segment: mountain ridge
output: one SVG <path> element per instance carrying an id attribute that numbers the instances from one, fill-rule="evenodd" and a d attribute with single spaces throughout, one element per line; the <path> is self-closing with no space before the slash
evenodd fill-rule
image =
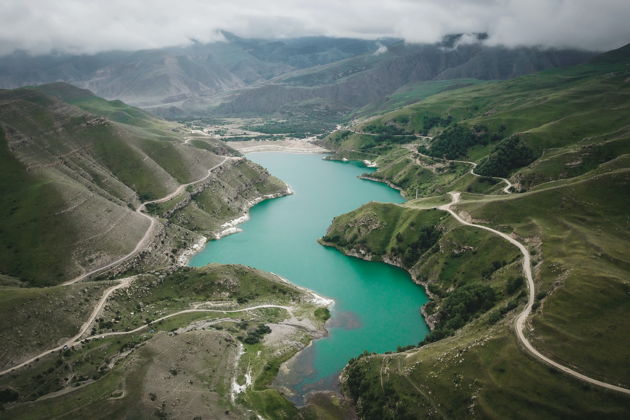
<path id="1" fill-rule="evenodd" d="M 127 52 L 109 52 L 92 55 L 54 55 L 32 56 L 18 52 L 0 58 L 0 87 L 15 87 L 60 81 L 69 82 L 109 99 L 119 99 L 171 118 L 196 116 L 287 115 L 304 115 L 312 111 L 326 119 L 341 120 L 358 107 L 377 102 L 400 87 L 419 81 L 467 78 L 489 79 L 504 79 L 544 69 L 575 64 L 591 58 L 593 53 L 575 50 L 545 50 L 533 47 L 512 49 L 486 46 L 483 37 L 474 43 L 454 43 L 455 39 L 434 44 L 408 44 L 392 38 L 372 41 L 343 38 L 309 37 L 277 40 L 247 39 L 224 32 L 225 41 L 207 44 L 195 43 L 189 46 Z M 282 105 L 273 98 L 283 97 Z"/>

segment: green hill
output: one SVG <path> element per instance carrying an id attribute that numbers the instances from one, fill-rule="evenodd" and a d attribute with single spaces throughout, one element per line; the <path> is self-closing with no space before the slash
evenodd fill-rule
<path id="1" fill-rule="evenodd" d="M 590 377 L 630 388 L 627 330 L 630 317 L 628 295 L 630 229 L 626 202 L 630 192 L 630 45 L 573 68 L 543 72 L 504 82 L 493 82 L 434 94 L 419 102 L 330 135 L 322 141 L 337 150 L 336 156 L 376 161 L 380 169 L 370 176 L 400 187 L 411 200 L 402 205 L 371 204 L 335 219 L 323 240 L 345 252 L 399 265 L 428 288 L 433 301 L 423 309 L 433 331 L 422 344 L 391 355 L 365 355 L 351 361 L 342 374 L 343 393 L 352 398 L 361 418 L 626 418 L 630 410 L 629 397 L 586 384 L 547 366 L 524 351 L 516 339 L 513 322 L 524 306 L 527 289 L 522 285 L 521 258 L 515 247 L 483 230 L 462 226 L 447 214 L 430 208 L 444 203 L 446 191 L 464 192 L 456 210 L 462 218 L 505 232 L 525 244 L 534 259 L 535 305 L 525 330 L 529 340 L 544 355 Z M 496 177 L 507 176 L 514 185 L 512 195 L 501 191 L 507 184 Z M 476 175 L 469 173 L 474 161 Z"/>
<path id="2" fill-rule="evenodd" d="M 0 211 L 0 273 L 13 279 L 9 283 L 33 285 L 50 285 L 62 282 L 116 260 L 132 251 L 149 227 L 149 220 L 134 211 L 142 201 L 160 198 L 173 191 L 181 184 L 196 181 L 207 175 L 208 169 L 223 161 L 224 157 L 211 152 L 234 154 L 227 148 L 213 146 L 212 142 L 199 139 L 201 148 L 185 144 L 185 131 L 174 124 L 159 120 L 138 109 L 116 101 L 106 101 L 84 90 L 58 83 L 39 87 L 0 91 L 0 191 L 4 199 Z M 226 208 L 222 213 L 196 215 L 210 231 L 241 212 L 246 202 L 260 195 L 284 191 L 284 185 L 261 168 L 249 162 L 228 161 L 225 172 L 219 171 L 201 189 L 214 185 L 217 181 L 226 183 L 223 189 L 214 188 L 214 202 Z M 166 222 L 152 236 L 154 253 L 143 257 L 154 260 L 145 263 L 159 265 L 172 262 L 188 243 L 198 239 L 198 234 Z"/>
<path id="3" fill-rule="evenodd" d="M 626 82 L 630 75 L 630 46 L 600 56 L 583 65 L 565 69 L 556 69 L 502 82 L 492 82 L 435 94 L 417 103 L 370 120 L 350 130 L 336 132 L 322 141 L 342 156 L 354 155 L 366 159 L 376 159 L 374 153 L 383 156 L 399 143 L 406 143 L 409 149 L 439 158 L 467 160 L 479 163 L 477 174 L 492 176 L 510 176 L 518 188 L 525 190 L 543 182 L 580 175 L 615 157 L 628 151 L 628 115 L 630 104 L 630 85 Z M 408 179 L 406 184 L 415 184 Z"/>

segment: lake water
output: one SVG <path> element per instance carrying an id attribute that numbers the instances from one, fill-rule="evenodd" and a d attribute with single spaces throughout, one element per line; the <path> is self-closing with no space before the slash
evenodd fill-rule
<path id="1" fill-rule="evenodd" d="M 339 373 L 348 360 L 364 351 L 379 352 L 394 351 L 398 345 L 417 344 L 429 332 L 418 308 L 428 300 L 422 288 L 413 283 L 406 272 L 383 263 L 369 262 L 346 256 L 334 249 L 321 246 L 316 240 L 324 235 L 333 217 L 352 210 L 370 201 L 393 202 L 398 203 L 404 201 L 398 192 L 383 184 L 357 179 L 358 175 L 373 171 L 355 162 L 338 162 L 323 160 L 321 155 L 306 155 L 282 153 L 254 153 L 247 156 L 290 185 L 294 191 L 294 195 L 262 202 L 251 209 L 249 221 L 241 225 L 243 232 L 208 243 L 205 249 L 193 257 L 189 265 L 202 266 L 212 262 L 242 264 L 275 273 L 298 285 L 312 289 L 317 293 L 335 300 L 331 319 L 327 325 L 329 336 L 315 341 L 301 357 L 299 373 L 289 386 L 299 395 L 315 389 L 330 389 Z"/>

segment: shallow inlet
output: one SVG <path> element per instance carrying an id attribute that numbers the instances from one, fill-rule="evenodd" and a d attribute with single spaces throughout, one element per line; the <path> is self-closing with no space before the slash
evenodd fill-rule
<path id="1" fill-rule="evenodd" d="M 313 390 L 331 389 L 335 385 L 338 374 L 349 359 L 358 355 L 365 350 L 379 353 L 395 350 L 397 346 L 415 344 L 422 340 L 429 331 L 418 309 L 428 300 L 422 288 L 414 284 L 405 271 L 383 263 L 369 262 L 346 256 L 334 249 L 317 244 L 317 239 L 323 236 L 333 217 L 352 210 L 370 201 L 403 202 L 398 192 L 383 184 L 357 179 L 358 175 L 374 170 L 354 162 L 336 162 L 323 160 L 321 155 L 305 155 L 282 153 L 252 153 L 247 156 L 290 185 L 295 192 L 293 195 L 260 203 L 250 211 L 251 220 L 241 225 L 243 232 L 209 243 L 206 248 L 192 258 L 189 265 L 202 266 L 212 262 L 242 264 L 275 273 L 298 285 L 312 289 L 317 293 L 335 300 L 331 319 L 326 326 L 330 335 L 314 342 L 300 358 L 300 368 L 290 386 L 300 397 Z"/>

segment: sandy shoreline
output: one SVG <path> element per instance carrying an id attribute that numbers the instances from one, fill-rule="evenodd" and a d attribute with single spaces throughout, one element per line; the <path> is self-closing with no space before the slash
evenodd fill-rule
<path id="1" fill-rule="evenodd" d="M 300 286 L 277 274 L 272 272 L 269 272 L 273 275 L 281 281 L 281 282 L 286 283 L 310 295 L 311 297 L 311 303 L 319 306 L 323 306 L 329 309 L 333 306 L 335 302 L 334 299 L 324 297 L 318 294 L 312 290 L 305 287 Z"/>
<path id="2" fill-rule="evenodd" d="M 313 143 L 315 136 L 305 139 L 264 140 L 234 141 L 227 142 L 227 144 L 240 152 L 244 154 L 256 152 L 283 152 L 303 154 L 316 154 L 330 152 L 326 149 Z"/>

